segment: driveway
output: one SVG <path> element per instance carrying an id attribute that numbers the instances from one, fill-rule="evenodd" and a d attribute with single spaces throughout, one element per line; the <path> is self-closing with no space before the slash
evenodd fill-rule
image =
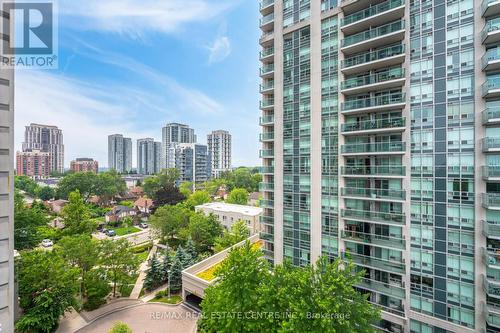
<path id="1" fill-rule="evenodd" d="M 114 312 L 98 319 L 77 331 L 79 333 L 107 333 L 117 321 L 125 322 L 131 328 L 134 333 L 187 333 L 196 332 L 196 327 L 197 315 L 193 312 L 180 305 L 172 306 L 161 304 L 147 303 Z"/>
<path id="2" fill-rule="evenodd" d="M 151 236 L 150 229 L 145 229 L 147 230 L 142 230 L 138 232 L 122 236 L 109 237 L 105 235 L 105 234 L 101 232 L 97 232 L 93 233 L 93 237 L 99 240 L 108 239 L 115 239 L 113 240 L 121 239 L 125 239 L 129 241 L 133 246 L 145 243 L 151 241 Z"/>

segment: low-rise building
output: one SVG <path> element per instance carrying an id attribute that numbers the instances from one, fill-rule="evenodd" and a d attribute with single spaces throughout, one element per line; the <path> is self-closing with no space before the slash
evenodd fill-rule
<path id="1" fill-rule="evenodd" d="M 247 225 L 250 231 L 251 235 L 256 234 L 260 232 L 260 223 L 259 219 L 263 210 L 259 207 L 240 205 L 224 203 L 225 202 L 214 202 L 201 205 L 195 207 L 196 211 L 201 212 L 208 216 L 208 215 L 213 214 L 223 226 L 229 229 L 233 224 L 239 220 L 243 220 Z"/>
<path id="2" fill-rule="evenodd" d="M 150 209 L 152 208 L 153 204 L 153 200 L 145 197 L 141 197 L 134 202 L 134 208 L 139 212 L 145 214 L 150 214 Z"/>
<path id="3" fill-rule="evenodd" d="M 113 222 L 117 222 L 127 217 L 132 217 L 136 216 L 136 209 L 125 206 L 124 206 L 119 205 L 114 207 L 111 211 L 107 212 L 105 216 L 105 219 L 107 223 Z"/>
<path id="4" fill-rule="evenodd" d="M 70 166 L 70 170 L 74 172 L 92 172 L 97 174 L 99 166 L 98 167 L 98 162 L 94 160 L 91 158 L 78 158 L 75 160 L 71 161 Z"/>

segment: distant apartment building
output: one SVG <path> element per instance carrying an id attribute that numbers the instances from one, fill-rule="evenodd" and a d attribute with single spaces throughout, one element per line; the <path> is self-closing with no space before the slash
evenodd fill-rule
<path id="1" fill-rule="evenodd" d="M 98 169 L 99 167 L 98 162 L 94 160 L 91 158 L 78 158 L 75 160 L 71 161 L 70 168 L 71 171 L 76 172 L 89 172 L 98 173 Z"/>
<path id="2" fill-rule="evenodd" d="M 14 300 L 17 298 L 15 290 L 14 277 L 14 225 L 13 214 L 14 200 L 13 196 L 14 172 L 14 69 L 3 68 L 0 72 L 0 325 L 2 332 L 14 332 L 15 311 L 16 307 Z M 0 48 L 9 41 L 10 36 L 4 35 L 0 42 Z M 8 15 L 0 15 L 0 24 L 9 19 Z M 0 0 L 0 6 L 5 2 Z"/>
<path id="3" fill-rule="evenodd" d="M 211 174 L 210 165 L 210 160 L 208 154 L 208 149 L 206 145 L 204 145 L 193 143 L 182 143 L 177 145 L 175 152 L 175 167 L 180 171 L 180 182 L 188 181 L 197 184 L 202 183 L 208 180 Z"/>
<path id="4" fill-rule="evenodd" d="M 151 175 L 159 173 L 161 169 L 161 154 L 162 146 L 161 142 L 156 142 L 151 138 L 146 138 L 137 140 L 137 170 L 138 174 L 145 175 Z"/>
<path id="5" fill-rule="evenodd" d="M 210 157 L 211 161 L 212 177 L 218 177 L 223 172 L 231 170 L 232 143 L 232 139 L 231 135 L 228 131 L 222 130 L 217 130 L 207 135 L 208 153 Z"/>
<path id="6" fill-rule="evenodd" d="M 162 168 L 171 168 L 175 167 L 175 149 L 178 144 L 183 143 L 194 143 L 197 141 L 196 136 L 193 129 L 187 125 L 178 123 L 167 123 L 162 129 L 162 153 L 161 157 L 162 161 Z"/>
<path id="7" fill-rule="evenodd" d="M 213 214 L 224 227 L 228 229 L 235 223 L 240 220 L 244 221 L 249 229 L 251 235 L 257 234 L 261 231 L 260 226 L 260 219 L 263 209 L 259 207 L 224 203 L 225 202 L 213 202 L 194 207 L 197 212 L 203 212 L 206 216 Z"/>
<path id="8" fill-rule="evenodd" d="M 120 173 L 129 173 L 132 169 L 132 142 L 131 138 L 127 138 L 120 134 L 116 134 L 108 136 L 108 167 L 115 170 Z"/>
<path id="9" fill-rule="evenodd" d="M 62 130 L 55 126 L 37 124 L 33 123 L 25 127 L 25 140 L 22 145 L 22 151 L 30 151 L 39 150 L 43 152 L 47 152 L 50 154 L 51 162 L 51 167 L 50 172 L 56 171 L 57 172 L 64 172 L 64 151 L 63 134 Z"/>
<path id="10" fill-rule="evenodd" d="M 22 176 L 26 176 L 38 179 L 41 178 L 46 178 L 50 176 L 52 168 L 52 157 L 50 153 L 45 151 L 37 150 L 31 150 L 29 151 L 17 152 L 16 161 L 17 175 Z"/>

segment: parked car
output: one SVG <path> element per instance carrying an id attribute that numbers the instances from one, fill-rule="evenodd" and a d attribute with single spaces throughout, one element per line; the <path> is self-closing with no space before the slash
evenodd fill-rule
<path id="1" fill-rule="evenodd" d="M 139 227 L 143 229 L 147 229 L 149 227 L 147 223 L 141 223 L 140 222 Z"/>
<path id="2" fill-rule="evenodd" d="M 109 237 L 113 237 L 116 236 L 116 232 L 114 230 L 108 229 L 110 230 L 106 230 L 105 234 Z"/>
<path id="3" fill-rule="evenodd" d="M 43 239 L 41 244 L 43 245 L 41 246 L 48 248 L 46 247 L 51 247 L 53 246 L 53 242 L 49 239 Z"/>

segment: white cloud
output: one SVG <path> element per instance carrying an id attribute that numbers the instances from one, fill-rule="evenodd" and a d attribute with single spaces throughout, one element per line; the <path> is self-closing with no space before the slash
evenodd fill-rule
<path id="1" fill-rule="evenodd" d="M 179 29 L 183 24 L 206 21 L 218 15 L 233 5 L 235 1 L 222 0 L 98 0 L 61 0 L 59 4 L 60 13 L 63 17 L 68 17 L 68 24 L 73 28 L 121 33 L 139 37 L 144 33 L 154 31 L 164 33 L 171 33 Z"/>
<path id="2" fill-rule="evenodd" d="M 214 63 L 223 61 L 226 58 L 230 55 L 231 51 L 231 45 L 229 40 L 228 37 L 222 36 L 216 38 L 212 45 L 208 47 L 209 51 L 210 51 L 209 58 L 209 63 Z"/>

